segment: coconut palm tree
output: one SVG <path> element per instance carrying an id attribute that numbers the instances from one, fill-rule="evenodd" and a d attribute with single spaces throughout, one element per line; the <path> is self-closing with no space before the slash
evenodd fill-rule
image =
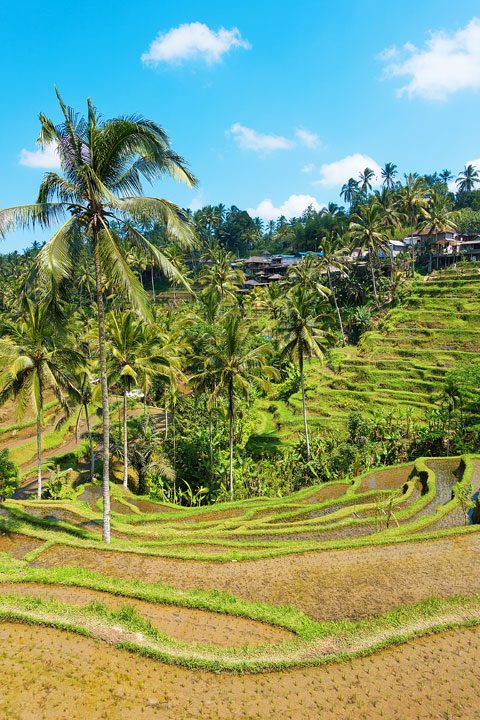
<path id="1" fill-rule="evenodd" d="M 338 233 L 329 232 L 320 240 L 320 245 L 323 255 L 321 262 L 321 267 L 327 278 L 328 285 L 334 305 L 339 325 L 343 346 L 347 343 L 341 314 L 336 295 L 332 281 L 332 271 L 344 277 L 347 273 L 348 266 L 341 258 L 342 252 L 344 252 L 346 244 Z"/>
<path id="2" fill-rule="evenodd" d="M 397 193 L 393 192 L 385 186 L 376 195 L 376 199 L 382 209 L 385 224 L 390 230 L 392 236 L 396 230 L 402 227 L 406 219 L 405 214 L 402 209 L 401 201 Z"/>
<path id="3" fill-rule="evenodd" d="M 289 287 L 294 286 L 299 286 L 313 291 L 317 294 L 317 299 L 325 299 L 329 297 L 331 291 L 326 286 L 322 284 L 323 266 L 321 257 L 315 253 L 311 253 L 303 257 L 302 261 L 288 267 L 286 276 L 282 279 L 281 283 Z"/>
<path id="4" fill-rule="evenodd" d="M 245 278 L 243 271 L 239 268 L 233 268 L 232 263 L 234 256 L 219 246 L 212 247 L 206 258 L 211 263 L 204 266 L 198 280 L 204 289 L 202 294 L 209 294 L 213 293 L 220 302 L 227 296 L 233 297 L 235 293 L 236 288 L 241 285 Z"/>
<path id="5" fill-rule="evenodd" d="M 87 244 L 94 259 L 98 328 L 100 373 L 102 393 L 103 447 L 103 540 L 110 542 L 109 443 L 109 409 L 105 344 L 104 283 L 107 277 L 113 287 L 125 293 L 135 310 L 143 315 L 147 315 L 147 296 L 129 265 L 122 249 L 126 243 L 139 249 L 146 258 L 153 259 L 167 276 L 178 279 L 178 273 L 168 260 L 135 226 L 157 222 L 163 224 L 168 234 L 186 247 L 193 245 L 193 233 L 186 214 L 171 202 L 160 198 L 142 196 L 142 180 L 151 181 L 164 174 L 192 186 L 197 182 L 181 157 L 172 150 L 165 130 L 156 123 L 136 115 L 104 120 L 89 99 L 86 119 L 67 106 L 56 91 L 63 119 L 58 125 L 41 113 L 39 142 L 42 147 L 54 145 L 63 173 L 47 172 L 41 184 L 36 203 L 0 211 L 0 235 L 17 226 L 48 226 L 68 217 L 38 254 L 35 267 L 37 279 L 53 278 L 56 285 L 72 277 L 77 258 Z M 122 232 L 124 243 L 119 240 L 118 229 Z"/>
<path id="6" fill-rule="evenodd" d="M 89 445 L 90 463 L 90 476 L 92 480 L 95 475 L 95 454 L 91 430 L 89 409 L 89 405 L 96 404 L 100 404 L 101 400 L 100 386 L 95 381 L 87 365 L 85 364 L 74 371 L 73 376 L 73 396 L 75 400 L 80 406 L 77 419 L 76 428 L 77 444 L 78 442 L 78 436 L 82 413 L 84 414 Z"/>
<path id="7" fill-rule="evenodd" d="M 422 210 L 426 207 L 428 200 L 428 189 L 423 178 L 414 173 L 411 173 L 405 176 L 405 183 L 400 189 L 400 204 L 403 212 L 408 219 L 408 223 L 413 233 L 416 228 L 418 218 L 422 216 Z M 412 242 L 411 248 L 412 252 L 412 276 L 415 271 L 415 246 Z"/>
<path id="8" fill-rule="evenodd" d="M 450 209 L 447 203 L 445 194 L 441 192 L 434 192 L 429 199 L 428 205 L 422 211 L 423 218 L 420 224 L 421 229 L 427 234 L 434 237 L 434 242 L 437 247 L 437 268 L 439 267 L 438 234 L 444 232 L 454 232 L 456 229 L 457 212 Z"/>
<path id="9" fill-rule="evenodd" d="M 128 488 L 128 416 L 127 409 L 129 393 L 137 383 L 137 362 L 138 354 L 142 341 L 142 331 L 141 324 L 131 311 L 120 313 L 112 312 L 106 317 L 106 336 L 110 359 L 109 366 L 112 381 L 118 381 L 121 387 L 123 399 L 123 454 L 124 468 L 123 483 L 124 487 Z"/>
<path id="10" fill-rule="evenodd" d="M 358 181 L 351 177 L 341 188 L 340 196 L 343 197 L 345 202 L 351 205 L 359 191 L 359 185 Z"/>
<path id="11" fill-rule="evenodd" d="M 208 345 L 206 370 L 198 375 L 199 380 L 208 375 L 207 379 L 211 381 L 213 389 L 210 398 L 211 406 L 225 392 L 227 400 L 227 411 L 229 426 L 229 477 L 230 499 L 234 500 L 234 481 L 233 466 L 235 437 L 236 399 L 238 395 L 248 398 L 252 382 L 266 391 L 270 385 L 269 381 L 278 377 L 278 373 L 268 362 L 273 350 L 267 344 L 251 347 L 251 326 L 236 312 L 230 312 L 222 318 L 219 330 Z"/>
<path id="12" fill-rule="evenodd" d="M 299 286 L 293 286 L 285 298 L 285 309 L 279 324 L 279 331 L 283 338 L 283 344 L 280 357 L 288 356 L 298 362 L 301 384 L 303 416 L 307 461 L 310 461 L 310 443 L 307 416 L 304 363 L 305 358 L 315 356 L 322 359 L 325 342 L 325 334 L 320 327 L 320 317 L 316 311 L 316 299 L 312 290 Z"/>
<path id="13" fill-rule="evenodd" d="M 439 174 L 439 178 L 441 179 L 443 183 L 448 184 L 454 177 L 452 172 L 448 169 L 443 169 Z"/>
<path id="14" fill-rule="evenodd" d="M 459 192 L 468 192 L 474 190 L 476 185 L 480 182 L 480 175 L 478 171 L 473 164 L 469 164 L 460 172 L 456 180 L 456 184 Z"/>
<path id="15" fill-rule="evenodd" d="M 80 355 L 67 347 L 65 338 L 52 321 L 46 305 L 41 303 L 34 303 L 27 298 L 23 314 L 18 320 L 4 322 L 0 344 L 0 405 L 8 399 L 16 400 L 18 416 L 22 417 L 29 404 L 36 419 L 37 463 L 37 498 L 42 499 L 42 433 L 41 426 L 46 391 L 53 391 L 67 417 L 68 413 L 68 394 L 73 391 L 72 377 L 74 369 L 80 364 Z"/>
<path id="16" fill-rule="evenodd" d="M 380 249 L 388 253 L 388 233 L 381 207 L 377 201 L 360 207 L 358 211 L 351 216 L 349 228 L 349 233 L 356 246 L 360 247 L 362 251 L 368 250 L 368 262 L 371 274 L 373 290 L 376 303 L 378 304 L 378 297 L 375 274 L 375 259 Z"/>
<path id="17" fill-rule="evenodd" d="M 395 179 L 398 173 L 397 169 L 397 165 L 391 162 L 387 162 L 384 167 L 381 171 L 382 182 L 384 186 L 388 189 L 392 189 L 394 186 L 396 181 Z"/>
<path id="18" fill-rule="evenodd" d="M 361 191 L 367 192 L 371 191 L 372 187 L 372 182 L 375 177 L 375 173 L 370 167 L 366 167 L 359 175 Z"/>

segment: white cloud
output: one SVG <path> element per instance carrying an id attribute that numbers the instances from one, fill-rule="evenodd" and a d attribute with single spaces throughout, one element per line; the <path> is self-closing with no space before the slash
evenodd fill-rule
<path id="1" fill-rule="evenodd" d="M 354 153 L 334 162 L 323 164 L 320 168 L 320 179 L 314 184 L 324 187 L 337 187 L 342 185 L 351 177 L 358 179 L 359 174 L 367 167 L 373 170 L 376 177 L 371 184 L 374 186 L 379 185 L 381 181 L 381 169 L 377 162 L 367 155 L 359 153 Z"/>
<path id="2" fill-rule="evenodd" d="M 471 160 L 470 160 L 465 163 L 465 166 L 472 165 L 478 170 L 480 170 L 480 158 L 477 159 Z"/>
<path id="3" fill-rule="evenodd" d="M 187 60 L 203 60 L 208 64 L 218 63 L 224 55 L 234 48 L 250 49 L 250 44 L 241 35 L 237 27 L 228 30 L 222 27 L 217 31 L 212 30 L 205 24 L 198 22 L 186 23 L 163 33 L 159 33 L 148 49 L 141 57 L 142 62 L 146 64 L 157 65 L 161 63 L 177 63 Z"/>
<path id="4" fill-rule="evenodd" d="M 253 129 L 238 123 L 232 125 L 227 134 L 231 134 L 240 147 L 244 149 L 260 152 L 269 152 L 277 150 L 287 150 L 293 147 L 292 141 L 283 136 L 271 134 L 263 134 L 259 133 Z"/>
<path id="5" fill-rule="evenodd" d="M 297 139 L 309 148 L 313 149 L 319 147 L 320 143 L 320 139 L 318 135 L 311 131 L 304 128 L 296 128 L 295 135 Z"/>
<path id="6" fill-rule="evenodd" d="M 46 146 L 33 151 L 22 149 L 20 153 L 19 160 L 20 164 L 28 167 L 35 168 L 51 169 L 60 168 L 60 162 L 55 143 L 51 143 Z"/>
<path id="7" fill-rule="evenodd" d="M 307 174 L 313 172 L 315 168 L 315 167 L 314 163 L 306 163 L 302 168 L 302 172 Z"/>
<path id="8" fill-rule="evenodd" d="M 430 100 L 445 101 L 451 94 L 461 90 L 480 88 L 480 18 L 473 18 L 466 26 L 450 34 L 443 31 L 432 32 L 423 50 L 407 42 L 399 52 L 395 47 L 382 52 L 380 58 L 387 62 L 385 73 L 387 77 L 406 77 L 409 81 L 398 90 L 399 95 L 406 94 L 411 97 L 417 96 Z"/>
<path id="9" fill-rule="evenodd" d="M 204 200 L 203 195 L 202 193 L 197 194 L 199 195 L 194 196 L 190 203 L 188 207 L 193 212 L 197 212 L 195 211 L 199 210 L 206 204 Z"/>
<path id="10" fill-rule="evenodd" d="M 276 219 L 281 216 L 289 218 L 300 216 L 309 206 L 318 211 L 322 207 L 314 196 L 303 194 L 292 194 L 280 206 L 275 207 L 271 199 L 267 198 L 261 201 L 256 208 L 248 208 L 247 211 L 252 217 L 259 217 L 267 221 Z"/>

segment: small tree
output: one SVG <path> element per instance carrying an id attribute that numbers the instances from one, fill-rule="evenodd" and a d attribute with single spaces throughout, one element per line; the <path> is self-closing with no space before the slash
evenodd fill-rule
<path id="1" fill-rule="evenodd" d="M 0 502 L 3 502 L 7 498 L 14 494 L 18 487 L 19 483 L 19 469 L 11 459 L 10 461 L 8 449 L 0 450 Z"/>

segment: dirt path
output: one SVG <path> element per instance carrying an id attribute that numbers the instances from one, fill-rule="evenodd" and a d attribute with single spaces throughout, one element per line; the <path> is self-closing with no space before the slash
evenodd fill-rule
<path id="1" fill-rule="evenodd" d="M 416 641 L 369 657 L 338 665 L 253 676 L 219 675 L 169 666 L 56 630 L 5 623 L 0 625 L 0 667 L 3 679 L 0 700 L 0 717 L 22 720 L 96 720 L 100 718 L 159 720 L 269 720 L 274 717 L 295 720 L 436 720 L 472 720 L 477 717 L 478 695 L 478 667 L 480 660 L 480 631 L 476 629 L 458 630 Z"/>
<path id="2" fill-rule="evenodd" d="M 141 577 L 148 582 L 162 582 L 184 589 L 194 588 L 226 590 L 243 598 L 279 604 L 290 604 L 304 610 L 317 619 L 355 618 L 378 614 L 434 595 L 449 597 L 456 594 L 480 592 L 480 573 L 476 572 L 480 542 L 480 535 L 468 535 L 439 540 L 342 550 L 335 550 L 254 561 L 220 563 L 183 561 L 118 553 L 55 547 L 42 554 L 37 561 L 38 566 L 74 565 L 88 568 L 109 575 L 130 578 Z"/>

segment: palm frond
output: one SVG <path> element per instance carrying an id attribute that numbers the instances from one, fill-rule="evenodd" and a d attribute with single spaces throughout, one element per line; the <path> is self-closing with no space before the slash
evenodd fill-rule
<path id="1" fill-rule="evenodd" d="M 105 274 L 116 288 L 126 295 L 134 308 L 144 318 L 149 318 L 148 301 L 148 297 L 141 285 L 138 279 L 129 266 L 113 234 L 105 223 L 103 229 L 99 232 L 98 237 L 99 248 L 102 267 Z"/>
<path id="2" fill-rule="evenodd" d="M 165 227 L 167 235 L 174 239 L 183 250 L 189 250 L 197 245 L 193 226 L 187 214 L 179 207 L 173 203 L 161 198 L 145 197 L 127 197 L 119 201 L 119 209 L 139 224 L 148 224 L 153 220 Z"/>
<path id="3" fill-rule="evenodd" d="M 8 231 L 19 228 L 22 229 L 39 225 L 43 227 L 47 227 L 51 224 L 59 221 L 64 218 L 68 210 L 68 206 L 62 202 L 55 203 L 47 202 L 45 203 L 36 203 L 3 209 L 0 210 L 0 237 L 3 237 Z"/>

